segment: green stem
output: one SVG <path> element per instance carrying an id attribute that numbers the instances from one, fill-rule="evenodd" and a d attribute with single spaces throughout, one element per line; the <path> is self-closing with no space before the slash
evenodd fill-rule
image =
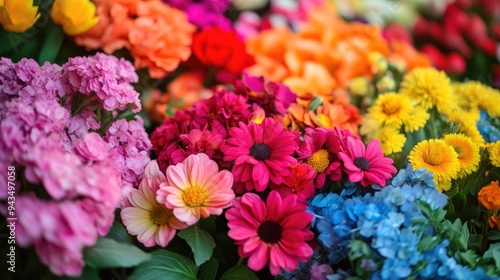
<path id="1" fill-rule="evenodd" d="M 240 258 L 237 263 L 236 266 L 239 266 L 243 264 L 244 259 L 242 258 Z"/>

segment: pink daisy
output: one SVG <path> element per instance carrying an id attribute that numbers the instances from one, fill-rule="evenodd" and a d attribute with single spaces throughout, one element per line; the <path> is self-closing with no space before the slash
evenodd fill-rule
<path id="1" fill-rule="evenodd" d="M 269 261 L 270 274 L 277 275 L 282 268 L 290 272 L 297 267 L 299 262 L 307 261 L 313 255 L 313 249 L 305 242 L 313 239 L 314 235 L 309 229 L 309 225 L 313 217 L 311 213 L 306 212 L 307 205 L 297 201 L 296 196 L 288 196 L 282 199 L 276 191 L 272 191 L 267 198 L 267 203 L 263 202 L 258 195 L 251 193 L 244 194 L 241 198 L 237 198 L 230 209 L 226 213 L 229 230 L 228 234 L 236 243 L 240 257 L 244 258 L 248 257 L 248 267 L 255 271 L 262 270 Z"/>
<path id="2" fill-rule="evenodd" d="M 294 152 L 298 147 L 294 134 L 284 129 L 280 122 L 275 122 L 272 118 L 265 118 L 261 124 L 257 124 L 252 122 L 247 125 L 240 122 L 239 127 L 234 127 L 230 129 L 230 138 L 221 146 L 221 150 L 224 154 L 224 160 L 229 161 L 234 161 L 234 165 L 232 170 L 235 180 L 235 193 L 241 193 L 253 190 L 260 192 L 266 189 L 270 180 L 275 184 L 281 184 L 283 177 L 290 166 L 296 164 L 296 160 L 293 156 Z"/>
<path id="3" fill-rule="evenodd" d="M 195 224 L 202 215 L 205 219 L 211 215 L 220 215 L 224 209 L 230 206 L 235 196 L 232 189 L 233 179 L 231 172 L 224 170 L 220 171 L 216 162 L 212 160 L 204 153 L 189 156 L 181 163 L 168 167 L 166 172 L 167 180 L 160 184 L 160 188 L 157 192 L 157 201 L 163 204 L 168 208 L 173 210 L 174 215 L 181 221 L 191 225 Z"/>
<path id="4" fill-rule="evenodd" d="M 338 152 L 340 152 L 341 146 L 341 139 L 334 130 L 326 128 L 315 128 L 317 129 L 307 128 L 305 137 L 304 137 L 309 144 L 312 152 L 312 154 L 306 161 L 317 173 L 315 184 L 317 188 L 321 188 L 324 186 L 327 176 L 331 181 L 336 181 L 342 179 L 341 163 L 338 157 Z"/>
<path id="5" fill-rule="evenodd" d="M 147 166 L 142 180 L 138 189 L 133 189 L 128 197 L 131 207 L 124 207 L 121 211 L 121 215 L 122 221 L 129 233 L 133 235 L 137 235 L 138 240 L 147 247 L 158 245 L 165 247 L 174 237 L 178 229 L 187 228 L 187 224 L 179 221 L 173 214 L 172 210 L 165 207 L 165 205 L 161 204 L 156 201 L 156 193 L 161 183 L 166 181 L 165 176 L 160 171 L 156 160 L 152 160 Z"/>
<path id="6" fill-rule="evenodd" d="M 315 171 L 312 167 L 307 164 L 296 164 L 291 167 L 291 171 L 289 175 L 285 177 L 282 184 L 278 186 L 272 185 L 271 186 L 272 189 L 276 189 L 283 198 L 289 195 L 293 195 L 297 196 L 297 200 L 304 202 L 309 198 L 313 196 L 315 191 L 314 179 L 316 175 Z"/>
<path id="7" fill-rule="evenodd" d="M 367 186 L 374 183 L 385 187 L 385 180 L 391 178 L 391 174 L 395 174 L 397 171 L 393 165 L 393 160 L 383 155 L 379 141 L 375 139 L 370 142 L 366 148 L 361 139 L 356 139 L 348 135 L 346 142 L 346 150 L 341 152 L 338 154 L 344 165 L 344 170 L 347 172 L 349 181 L 354 182 L 360 182 L 362 186 Z"/>
<path id="8" fill-rule="evenodd" d="M 222 158 L 222 154 L 219 149 L 223 142 L 226 137 L 226 135 L 221 134 L 216 131 L 210 131 L 206 129 L 202 130 L 197 129 L 193 129 L 187 134 L 181 134 L 179 137 L 183 145 L 176 150 L 171 154 L 171 160 L 176 164 L 181 162 L 185 160 L 190 154 L 205 153 L 210 159 L 221 160 Z"/>

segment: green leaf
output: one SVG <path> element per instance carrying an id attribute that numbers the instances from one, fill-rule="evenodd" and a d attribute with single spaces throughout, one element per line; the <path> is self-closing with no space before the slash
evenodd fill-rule
<path id="1" fill-rule="evenodd" d="M 473 270 L 477 265 L 477 264 L 480 259 L 480 258 L 473 250 L 469 250 L 465 252 L 457 252 L 458 256 L 459 256 L 462 263 L 466 264 L 472 268 Z"/>
<path id="2" fill-rule="evenodd" d="M 99 275 L 99 271 L 97 269 L 89 267 L 85 267 L 80 277 L 62 277 L 61 280 L 98 280 L 100 279 Z"/>
<path id="3" fill-rule="evenodd" d="M 196 280 L 196 274 L 197 272 L 194 264 L 190 259 L 175 253 L 161 249 L 151 252 L 152 258 L 148 261 L 143 263 L 135 268 L 130 278 L 132 280 L 167 279 L 170 280 Z"/>
<path id="4" fill-rule="evenodd" d="M 487 234 L 487 238 L 490 240 L 496 241 L 500 240 L 500 231 L 496 230 L 490 230 Z"/>
<path id="5" fill-rule="evenodd" d="M 467 224 L 467 222 L 465 222 L 462 226 L 460 235 L 458 241 L 462 248 L 460 249 L 464 250 L 467 250 L 468 248 L 469 236 L 469 232 Z"/>
<path id="6" fill-rule="evenodd" d="M 192 226 L 180 231 L 178 234 L 179 237 L 183 239 L 188 243 L 192 250 L 194 255 L 196 266 L 199 266 L 211 258 L 214 249 L 216 245 L 211 235 L 205 231 L 196 226 Z"/>
<path id="7" fill-rule="evenodd" d="M 423 238 L 422 238 L 418 245 L 418 250 L 422 252 L 426 252 L 435 247 L 439 244 L 440 240 L 441 239 L 437 236 L 427 236 Z"/>
<path id="8" fill-rule="evenodd" d="M 116 220 L 115 220 L 110 230 L 106 236 L 106 238 L 109 238 L 114 240 L 120 243 L 127 243 L 131 244 L 133 240 L 131 236 L 130 236 L 125 228 L 122 223 Z"/>
<path id="9" fill-rule="evenodd" d="M 240 266 L 236 266 L 229 269 L 223 274 L 220 280 L 239 280 L 243 279 L 248 280 L 259 280 L 259 279 L 248 267 L 241 265 Z"/>
<path id="10" fill-rule="evenodd" d="M 42 64 L 47 61 L 52 63 L 55 62 L 60 50 L 65 37 L 65 33 L 63 31 L 61 26 L 57 25 L 51 26 L 48 34 L 43 44 L 38 59 L 38 63 Z"/>
<path id="11" fill-rule="evenodd" d="M 112 239 L 106 238 L 102 238 L 97 241 L 97 243 L 92 247 L 85 248 L 84 253 L 84 259 L 87 265 L 98 268 L 134 267 L 150 259 L 151 255 L 130 244 L 119 243 Z"/>
<path id="12" fill-rule="evenodd" d="M 212 257 L 212 258 L 200 266 L 198 273 L 198 278 L 201 280 L 214 280 L 216 276 L 219 264 L 218 260 L 214 257 Z"/>

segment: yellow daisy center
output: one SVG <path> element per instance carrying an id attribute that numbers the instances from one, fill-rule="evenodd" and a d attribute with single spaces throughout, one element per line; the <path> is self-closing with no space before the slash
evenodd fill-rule
<path id="1" fill-rule="evenodd" d="M 186 205 L 190 207 L 197 207 L 202 206 L 207 196 L 207 193 L 204 188 L 202 188 L 198 186 L 192 186 L 184 191 L 182 195 L 182 198 Z"/>
<path id="2" fill-rule="evenodd" d="M 157 225 L 163 225 L 168 224 L 169 219 L 171 215 L 171 210 L 167 209 L 165 205 L 159 204 L 155 204 L 150 211 L 150 217 L 152 222 Z"/>
<path id="3" fill-rule="evenodd" d="M 424 161 L 429 164 L 433 166 L 436 166 L 440 165 L 443 161 L 443 157 L 441 154 L 433 152 L 434 151 L 428 151 L 425 156 Z"/>
<path id="4" fill-rule="evenodd" d="M 324 148 L 313 153 L 313 155 L 308 159 L 307 160 L 308 165 L 310 165 L 317 173 L 321 173 L 325 171 L 329 165 L 330 163 L 328 158 L 329 154 Z"/>

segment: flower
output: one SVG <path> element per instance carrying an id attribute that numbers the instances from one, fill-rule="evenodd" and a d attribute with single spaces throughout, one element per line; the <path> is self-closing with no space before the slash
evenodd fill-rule
<path id="1" fill-rule="evenodd" d="M 247 193 L 235 200 L 232 207 L 226 213 L 229 230 L 228 234 L 238 246 L 238 252 L 241 258 L 249 257 L 247 266 L 254 271 L 261 270 L 269 261 L 270 273 L 276 275 L 283 269 L 290 271 L 296 268 L 299 262 L 306 262 L 312 255 L 314 250 L 305 242 L 312 239 L 314 235 L 309 229 L 309 224 L 312 219 L 313 215 L 305 212 L 307 205 L 297 202 L 296 196 L 288 196 L 282 199 L 276 191 L 271 191 L 265 203 L 255 193 Z"/>
<path id="2" fill-rule="evenodd" d="M 167 168 L 166 173 L 167 181 L 160 184 L 160 188 L 157 193 L 157 201 L 163 204 L 169 209 L 173 209 L 173 213 L 177 219 L 190 225 L 195 224 L 202 217 L 206 218 L 212 215 L 220 215 L 224 209 L 230 206 L 235 196 L 231 188 L 233 183 L 233 175 L 227 170 L 218 171 L 218 166 L 216 162 L 209 159 L 207 155 L 201 153 L 194 155 L 190 155 L 183 162 Z"/>
<path id="3" fill-rule="evenodd" d="M 458 155 L 458 159 L 460 167 L 457 178 L 462 178 L 468 175 L 477 170 L 480 160 L 479 146 L 474 143 L 471 138 L 465 135 L 461 134 L 447 134 L 443 139 L 446 143 L 454 148 Z"/>
<path id="4" fill-rule="evenodd" d="M 341 169 L 341 163 L 337 155 L 340 150 L 340 136 L 335 133 L 332 129 L 322 128 L 312 129 L 308 128 L 306 131 L 305 139 L 309 144 L 312 153 L 310 157 L 307 158 L 306 163 L 312 167 L 316 171 L 317 175 L 315 182 L 316 188 L 322 188 L 324 185 L 327 177 L 332 181 L 336 181 L 340 180 L 342 176 Z"/>
<path id="5" fill-rule="evenodd" d="M 500 215 L 497 215 L 495 214 L 491 216 L 488 220 L 488 222 L 491 228 L 496 227 L 499 231 L 500 229 Z"/>
<path id="6" fill-rule="evenodd" d="M 492 165 L 496 167 L 500 167 L 500 141 L 496 141 L 492 146 L 488 148 L 489 155 L 489 159 L 490 159 Z"/>
<path id="7" fill-rule="evenodd" d="M 278 186 L 271 184 L 271 189 L 276 189 L 283 198 L 289 195 L 297 195 L 297 201 L 301 201 L 305 202 L 309 198 L 313 196 L 315 191 L 314 180 L 316 173 L 314 169 L 310 165 L 306 164 L 296 164 L 290 167 L 291 171 L 288 175 L 284 177 L 282 184 Z"/>
<path id="8" fill-rule="evenodd" d="M 11 32 L 15 32 L 19 33 L 27 30 L 32 27 L 39 18 L 41 14 L 38 14 L 38 6 L 33 6 L 33 0 L 0 0 L 0 23 L 5 30 Z"/>
<path id="9" fill-rule="evenodd" d="M 359 182 L 365 187 L 374 183 L 385 187 L 385 180 L 391 177 L 391 174 L 395 174 L 397 170 L 393 165 L 393 160 L 389 158 L 384 157 L 378 140 L 373 140 L 365 147 L 361 139 L 356 139 L 348 135 L 346 149 L 338 153 L 339 158 L 343 161 L 344 169 L 347 173 L 350 182 Z"/>
<path id="10" fill-rule="evenodd" d="M 456 178 L 460 169 L 460 165 L 457 153 L 452 146 L 448 145 L 444 140 L 438 139 L 432 139 L 419 142 L 410 152 L 408 156 L 409 161 L 415 170 L 421 168 L 425 168 L 434 174 L 434 180 L 437 185 L 437 187 L 440 191 L 447 190 L 451 187 L 451 181 L 449 180 Z"/>
<path id="11" fill-rule="evenodd" d="M 131 54 L 134 59 L 134 65 L 136 69 L 148 68 L 149 74 L 152 78 L 160 79 L 176 69 L 181 61 L 185 61 L 190 57 L 191 53 L 192 34 L 195 30 L 194 26 L 188 23 L 186 14 L 159 1 L 139 1 L 137 4 L 137 17 L 134 21 L 128 34 L 128 39 L 130 44 L 129 49 Z"/>
<path id="12" fill-rule="evenodd" d="M 403 122 L 404 124 L 404 130 L 407 132 L 414 132 L 425 126 L 425 125 L 430 117 L 430 115 L 424 107 L 420 106 L 416 105 L 418 106 L 413 106 L 410 113 L 410 117 Z"/>
<path id="13" fill-rule="evenodd" d="M 405 121 L 409 120 L 412 107 L 410 97 L 392 92 L 379 95 L 372 106 L 369 108 L 369 112 L 373 118 L 377 120 L 381 125 L 386 126 L 392 126 L 398 129 Z"/>
<path id="14" fill-rule="evenodd" d="M 445 113 L 450 112 L 456 103 L 453 88 L 451 85 L 450 80 L 446 74 L 433 68 L 416 68 L 405 76 L 400 87 L 400 93 L 406 95 L 415 100 L 425 109 L 429 109 L 435 106 L 440 113 Z"/>
<path id="15" fill-rule="evenodd" d="M 78 35 L 85 32 L 98 23 L 99 18 L 95 16 L 96 7 L 90 0 L 56 0 L 51 9 L 51 16 L 54 22 L 62 26 L 65 33 L 71 36 Z"/>
<path id="16" fill-rule="evenodd" d="M 276 184 L 281 184 L 287 168 L 293 165 L 297 162 L 293 155 L 294 151 L 298 148 L 294 134 L 284 129 L 281 124 L 270 118 L 266 118 L 260 125 L 252 122 L 247 125 L 240 122 L 239 127 L 234 127 L 230 129 L 230 136 L 221 147 L 221 150 L 224 154 L 224 160 L 229 161 L 234 161 L 234 165 L 232 170 L 235 180 L 235 193 L 241 193 L 253 190 L 260 192 L 266 189 L 270 181 Z"/>
<path id="17" fill-rule="evenodd" d="M 134 112 L 138 112 L 141 108 L 139 94 L 130 83 L 138 81 L 138 77 L 131 63 L 123 58 L 118 59 L 117 57 L 100 53 L 87 57 L 77 57 L 69 58 L 67 63 L 63 64 L 63 72 L 71 89 L 75 92 L 79 92 L 86 96 L 95 94 L 95 98 L 103 105 L 104 109 L 111 111 L 115 109 L 124 110 L 128 107 L 132 108 Z"/>
<path id="18" fill-rule="evenodd" d="M 225 135 L 221 134 L 216 131 L 201 130 L 197 129 L 193 129 L 187 134 L 181 134 L 179 137 L 183 144 L 184 149 L 180 148 L 180 147 L 171 154 L 172 163 L 176 164 L 185 160 L 187 156 L 193 154 L 202 153 L 206 154 L 209 158 L 214 159 L 222 159 L 222 155 L 219 150 L 222 144 L 225 139 Z"/>
<path id="19" fill-rule="evenodd" d="M 156 194 L 161 183 L 166 181 L 165 175 L 159 170 L 158 163 L 154 160 L 149 162 L 144 173 L 144 176 L 140 184 L 138 189 L 135 189 L 128 195 L 129 207 L 123 207 L 120 213 L 123 223 L 130 234 L 137 235 L 138 240 L 147 247 L 151 247 L 157 245 L 164 247 L 172 240 L 175 235 L 177 230 L 189 227 L 186 223 L 179 221 L 173 214 L 173 210 L 169 209 L 163 204 L 158 203 L 156 199 Z"/>
<path id="20" fill-rule="evenodd" d="M 478 196 L 478 200 L 483 206 L 489 210 L 496 210 L 500 209 L 500 186 L 498 181 L 492 181 L 490 184 L 484 187 L 479 191 Z"/>
<path id="21" fill-rule="evenodd" d="M 233 30 L 228 31 L 218 27 L 209 27 L 194 36 L 193 43 L 193 51 L 197 58 L 202 62 L 208 66 L 218 67 L 234 73 L 240 73 L 245 68 L 253 64 L 253 58 L 246 52 L 244 43 Z"/>
<path id="22" fill-rule="evenodd" d="M 395 127 L 384 127 L 377 135 L 376 137 L 380 142 L 384 155 L 389 155 L 395 153 L 401 152 L 406 142 L 406 136 L 398 131 Z"/>

